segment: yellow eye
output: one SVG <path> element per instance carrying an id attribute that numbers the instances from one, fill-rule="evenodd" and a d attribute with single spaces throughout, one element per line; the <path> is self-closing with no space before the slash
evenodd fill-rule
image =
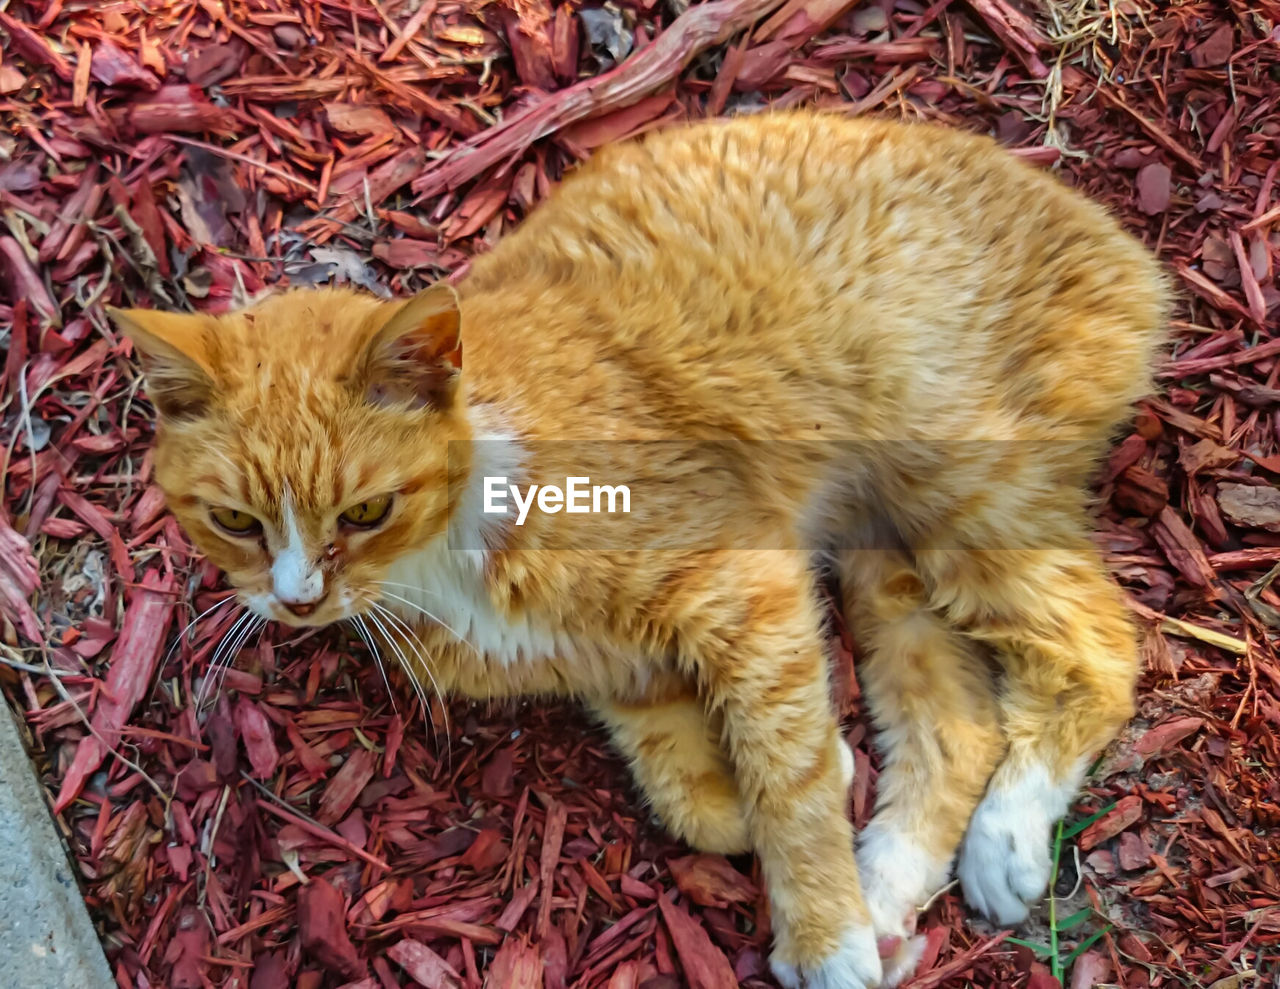
<path id="1" fill-rule="evenodd" d="M 374 498 L 368 499 L 350 507 L 341 513 L 340 517 L 342 521 L 351 525 L 362 527 L 373 527 L 383 521 L 387 515 L 391 504 L 391 495 L 383 495 Z"/>
<path id="2" fill-rule="evenodd" d="M 255 534 L 261 529 L 261 524 L 255 517 L 248 513 L 231 508 L 216 508 L 211 510 L 210 514 L 214 522 L 225 531 L 231 534 L 241 536 Z"/>

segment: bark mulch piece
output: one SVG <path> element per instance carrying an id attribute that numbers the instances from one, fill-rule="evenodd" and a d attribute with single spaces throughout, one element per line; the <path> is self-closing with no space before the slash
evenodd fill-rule
<path id="1" fill-rule="evenodd" d="M 767 986 L 768 919 L 751 862 L 692 855 L 653 826 L 604 736 L 571 707 L 412 702 L 400 682 L 391 697 L 362 648 L 335 632 L 243 638 L 227 619 L 226 592 L 162 509 L 148 453 L 153 421 L 127 347 L 103 317 L 103 303 L 225 309 L 272 285 L 346 281 L 403 294 L 441 277 L 456 278 L 593 147 L 681 119 L 809 103 L 982 130 L 1111 207 L 1165 259 L 1182 298 L 1161 385 L 1102 469 L 1099 541 L 1141 625 L 1146 668 L 1137 719 L 1101 761 L 1072 818 L 1099 817 L 1063 849 L 1057 913 L 1086 911 L 1062 937 L 1063 955 L 1100 933 L 1072 965 L 1071 986 L 1270 986 L 1280 970 L 1280 591 L 1280 347 L 1276 263 L 1280 240 L 1280 4 L 1197 0 L 1020 4 L 1013 0 L 713 0 L 705 3 L 418 0 L 125 4 L 14 0 L 0 10 L 0 299 L 5 488 L 0 524 L 0 683 L 19 711 L 122 987 L 673 987 Z M 1052 986 L 1044 957 L 968 916 L 953 888 L 936 897 L 919 922 L 928 942 L 917 986 Z M 853 810 L 862 823 L 873 806 L 875 766 L 844 645 L 837 673 L 860 769 Z"/>

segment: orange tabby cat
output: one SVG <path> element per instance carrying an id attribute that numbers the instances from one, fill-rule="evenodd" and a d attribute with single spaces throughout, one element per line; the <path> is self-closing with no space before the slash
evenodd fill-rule
<path id="1" fill-rule="evenodd" d="M 968 902 L 1004 925 L 1021 921 L 1048 883 L 1048 838 L 1096 753 L 1129 717 L 1138 662 L 1127 613 L 1087 536 L 1085 483 L 1112 430 L 1144 391 L 1166 317 L 1167 287 L 1153 259 L 1100 209 L 979 137 L 930 128 L 795 112 L 678 128 L 599 153 L 453 288 L 441 284 L 404 303 L 334 289 L 286 292 L 224 317 L 133 311 L 114 314 L 143 354 L 160 419 L 156 474 L 179 521 L 257 615 L 302 627 L 362 616 L 419 672 L 464 695 L 574 694 L 601 714 L 659 816 L 696 848 L 757 853 L 767 880 L 775 944 L 771 965 L 782 985 L 850 989 L 893 984 L 914 966 L 913 912 L 956 867 Z M 832 711 L 814 552 L 839 568 L 848 618 L 867 657 L 859 670 L 884 757 L 875 815 L 855 851 L 846 805 L 853 764 Z M 576 511 L 527 489 L 583 478 L 629 492 L 629 510 Z"/>

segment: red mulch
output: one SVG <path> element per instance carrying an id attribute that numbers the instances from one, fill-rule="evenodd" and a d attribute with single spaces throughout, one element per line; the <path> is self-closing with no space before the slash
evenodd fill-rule
<path id="1" fill-rule="evenodd" d="M 246 643 L 206 719 L 192 705 L 226 625 L 215 610 L 178 643 L 176 630 L 221 599 L 220 583 L 165 514 L 150 475 L 151 418 L 127 347 L 103 318 L 102 302 L 222 309 L 268 285 L 344 279 L 400 293 L 453 274 L 522 217 L 574 161 L 602 143 L 686 117 L 810 101 L 987 131 L 1112 207 L 1168 261 L 1182 294 L 1163 397 L 1150 401 L 1103 471 L 1101 541 L 1142 622 L 1146 667 L 1139 716 L 1098 770 L 1076 814 L 1118 803 L 1066 853 L 1059 911 L 1093 905 L 1098 915 L 1063 936 L 1067 945 L 1114 924 L 1075 964 L 1071 986 L 1273 985 L 1280 968 L 1280 595 L 1268 585 L 1280 563 L 1280 363 L 1275 266 L 1280 240 L 1280 4 L 1266 0 L 1063 2 L 1025 7 L 1074 11 L 1067 23 L 1025 16 L 1011 0 L 726 0 L 698 5 L 625 0 L 601 8 L 534 0 L 255 0 L 96 4 L 13 0 L 0 13 L 0 321 L 8 332 L 2 383 L 5 486 L 0 525 L 0 681 L 30 727 L 33 757 L 53 797 L 121 986 L 601 987 L 766 986 L 767 918 L 751 863 L 691 856 L 652 825 L 602 734 L 571 708 L 549 705 L 415 707 L 400 688 L 394 706 L 365 652 L 335 632 Z M 921 918 L 930 945 L 917 986 L 1051 986 L 1032 953 L 968 917 L 952 889 Z M 860 823 L 870 812 L 874 773 L 854 691 L 847 703 L 861 770 L 853 807 Z"/>

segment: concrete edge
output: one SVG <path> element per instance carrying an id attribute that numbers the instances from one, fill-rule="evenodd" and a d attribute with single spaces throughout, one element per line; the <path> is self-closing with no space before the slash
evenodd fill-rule
<path id="1" fill-rule="evenodd" d="M 23 989 L 115 989 L 116 985 L 82 895 L 71 863 L 9 704 L 0 700 L 5 710 L 0 716 L 0 833 L 7 839 L 0 857 L 0 948 L 7 972 L 0 982 Z"/>

